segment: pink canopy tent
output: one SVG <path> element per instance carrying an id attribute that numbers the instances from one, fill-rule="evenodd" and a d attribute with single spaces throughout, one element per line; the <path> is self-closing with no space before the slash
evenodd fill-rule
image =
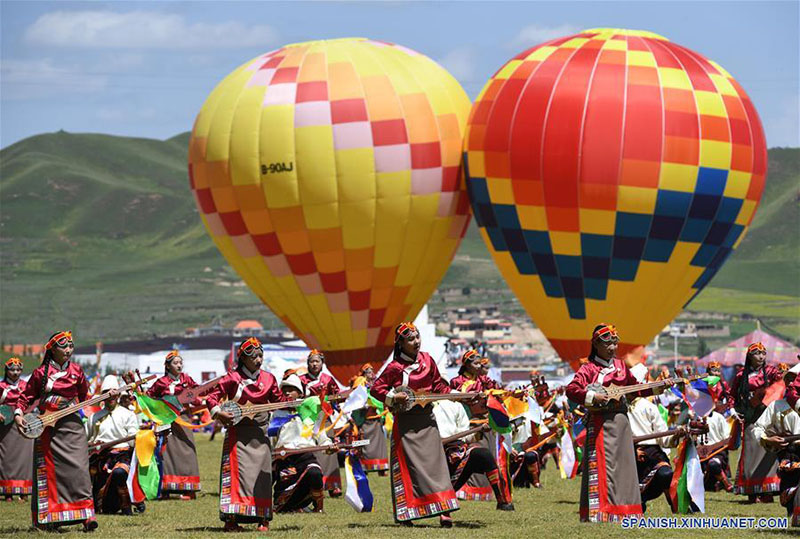
<path id="1" fill-rule="evenodd" d="M 767 351 L 767 363 L 776 365 L 784 361 L 791 366 L 798 362 L 797 356 L 800 352 L 800 348 L 758 329 L 699 359 L 699 364 L 706 365 L 712 361 L 717 361 L 723 366 L 731 366 L 744 363 L 747 347 L 753 342 L 762 342 Z"/>

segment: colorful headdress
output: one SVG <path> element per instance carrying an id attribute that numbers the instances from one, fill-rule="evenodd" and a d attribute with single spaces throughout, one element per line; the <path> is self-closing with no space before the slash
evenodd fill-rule
<path id="1" fill-rule="evenodd" d="M 22 361 L 17 357 L 10 357 L 5 363 L 5 368 L 9 368 L 13 366 L 18 366 L 16 367 L 22 368 L 23 366 Z"/>
<path id="2" fill-rule="evenodd" d="M 66 347 L 68 343 L 73 342 L 72 331 L 63 331 L 56 334 L 49 340 L 45 346 L 45 350 L 49 350 L 53 348 L 53 346 Z"/>
<path id="3" fill-rule="evenodd" d="M 593 339 L 598 338 L 603 341 L 607 342 L 613 339 L 618 339 L 618 334 L 615 326 L 610 324 L 603 323 L 595 330 L 592 337 Z"/>
<path id="4" fill-rule="evenodd" d="M 395 343 L 402 337 L 407 337 L 412 332 L 418 332 L 417 327 L 411 322 L 403 322 L 397 326 L 395 330 Z"/>
<path id="5" fill-rule="evenodd" d="M 255 337 L 251 337 L 242 342 L 238 350 L 238 355 L 243 355 L 251 356 L 255 354 L 256 350 L 262 349 L 261 342 Z"/>
<path id="6" fill-rule="evenodd" d="M 363 375 L 368 369 L 372 369 L 374 370 L 371 364 L 370 363 L 366 363 L 360 368 L 359 373 L 361 375 Z"/>
<path id="7" fill-rule="evenodd" d="M 165 363 L 169 363 L 175 358 L 179 356 L 180 354 L 178 350 L 173 350 L 169 352 L 168 352 L 165 358 Z"/>
<path id="8" fill-rule="evenodd" d="M 789 366 L 787 363 L 783 362 L 782 362 L 777 365 L 777 369 L 782 372 L 786 372 L 789 370 Z"/>
<path id="9" fill-rule="evenodd" d="M 467 361 L 474 357 L 479 356 L 479 354 L 476 350 L 472 349 L 470 349 L 463 353 L 460 361 L 462 365 L 466 364 Z"/>
<path id="10" fill-rule="evenodd" d="M 755 352 L 755 351 L 766 352 L 766 349 L 762 342 L 757 342 L 749 345 L 747 349 L 747 353 L 749 354 Z"/>
<path id="11" fill-rule="evenodd" d="M 323 352 L 317 349 L 312 349 L 309 353 L 307 357 L 307 359 L 309 359 L 313 356 L 319 356 L 323 361 L 325 360 L 325 356 Z"/>
<path id="12" fill-rule="evenodd" d="M 721 365 L 719 361 L 710 361 L 707 366 L 707 370 L 721 368 Z"/>

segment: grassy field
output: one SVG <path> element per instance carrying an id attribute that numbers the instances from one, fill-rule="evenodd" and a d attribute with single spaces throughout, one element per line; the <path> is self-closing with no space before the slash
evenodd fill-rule
<path id="1" fill-rule="evenodd" d="M 400 536 L 430 539 L 434 537 L 486 537 L 505 538 L 525 536 L 562 538 L 580 536 L 613 538 L 618 537 L 696 537 L 700 533 L 708 537 L 753 536 L 753 531 L 705 530 L 701 531 L 657 530 L 624 530 L 618 525 L 581 524 L 578 520 L 579 479 L 565 481 L 560 479 L 554 466 L 549 465 L 543 474 L 543 490 L 521 489 L 514 492 L 516 511 L 512 513 L 495 511 L 493 502 L 462 502 L 460 511 L 454 513 L 455 527 L 450 530 L 440 529 L 436 519 L 420 520 L 413 529 L 399 528 L 392 523 L 389 480 L 372 474 L 368 477 L 376 500 L 374 513 L 358 514 L 342 499 L 326 499 L 325 515 L 309 514 L 277 515 L 271 525 L 270 535 L 289 538 L 394 537 Z M 203 491 L 196 501 L 182 502 L 177 500 L 148 502 L 145 514 L 131 517 L 99 515 L 100 527 L 94 537 L 204 537 L 217 535 L 221 530 L 221 523 L 218 519 L 218 476 L 221 438 L 209 443 L 204 435 L 199 435 L 197 441 Z M 776 503 L 768 505 L 747 505 L 738 497 L 724 493 L 709 493 L 706 499 L 707 516 L 763 517 L 784 517 L 786 511 Z M 29 505 L 21 503 L 1 503 L 0 508 L 0 536 L 28 536 L 38 533 L 29 529 Z M 650 503 L 647 516 L 671 516 L 662 498 Z M 788 530 L 760 531 L 757 537 L 776 537 L 793 533 Z M 252 526 L 247 526 L 249 536 L 257 534 Z M 78 534 L 78 527 L 73 527 L 68 535 Z"/>

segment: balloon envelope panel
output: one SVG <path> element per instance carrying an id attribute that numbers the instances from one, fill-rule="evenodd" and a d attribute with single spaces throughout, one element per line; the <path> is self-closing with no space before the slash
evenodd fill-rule
<path id="1" fill-rule="evenodd" d="M 211 93 L 197 117 L 190 142 L 189 179 L 203 220 L 217 247 L 261 300 L 308 345 L 325 351 L 332 371 L 340 377 L 350 375 L 365 361 L 385 359 L 391 349 L 394 325 L 416 316 L 445 273 L 469 222 L 470 212 L 461 170 L 461 147 L 470 102 L 457 81 L 428 57 L 401 46 L 358 38 L 301 43 L 280 48 L 245 63 L 223 80 Z"/>
<path id="2" fill-rule="evenodd" d="M 620 329 L 621 354 L 652 339 L 711 279 L 744 236 L 760 199 L 766 175 L 766 145 L 759 118 L 745 91 L 721 66 L 692 51 L 649 32 L 609 29 L 594 29 L 557 39 L 525 51 L 507 62 L 486 84 L 471 110 L 464 146 L 468 193 L 480 231 L 507 282 L 563 359 L 573 362 L 588 353 L 592 327 L 601 322 L 614 323 Z"/>

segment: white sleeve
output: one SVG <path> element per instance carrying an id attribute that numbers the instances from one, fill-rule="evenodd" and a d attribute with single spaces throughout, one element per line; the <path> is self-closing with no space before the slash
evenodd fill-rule
<path id="1" fill-rule="evenodd" d="M 591 406 L 594 401 L 595 391 L 591 390 L 587 390 L 585 399 L 584 404 L 587 406 Z"/>
<path id="2" fill-rule="evenodd" d="M 764 411 L 754 424 L 753 435 L 763 446 L 763 440 L 766 436 L 766 430 L 771 426 L 774 413 L 774 403 L 771 403 Z"/>

